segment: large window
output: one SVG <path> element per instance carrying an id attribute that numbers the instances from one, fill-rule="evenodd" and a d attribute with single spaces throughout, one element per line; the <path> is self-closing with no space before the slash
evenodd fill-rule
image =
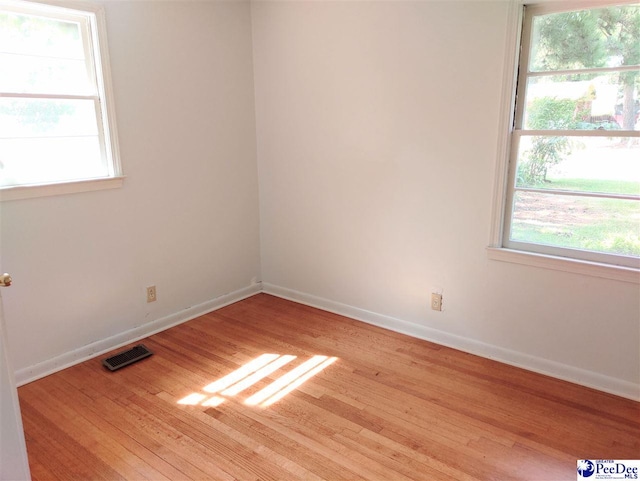
<path id="1" fill-rule="evenodd" d="M 114 178 L 121 176 L 118 159 L 112 108 L 109 103 L 104 73 L 106 65 L 106 49 L 100 49 L 99 24 L 95 11 L 83 11 L 29 2 L 0 0 L 0 187 L 4 194 L 12 189 L 36 186 Z"/>
<path id="2" fill-rule="evenodd" d="M 640 109 L 638 92 L 640 84 L 640 6 L 636 4 L 566 11 L 546 5 L 525 7 L 513 127 L 511 133 L 510 162 L 502 246 L 516 250 L 629 267 L 640 267 Z"/>

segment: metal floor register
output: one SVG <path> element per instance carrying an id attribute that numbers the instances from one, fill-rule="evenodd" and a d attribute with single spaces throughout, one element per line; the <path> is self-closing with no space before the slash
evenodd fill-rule
<path id="1" fill-rule="evenodd" d="M 142 344 L 139 344 L 128 350 L 117 354 L 103 360 L 103 365 L 112 371 L 116 370 L 129 365 L 152 355 L 153 353 Z"/>

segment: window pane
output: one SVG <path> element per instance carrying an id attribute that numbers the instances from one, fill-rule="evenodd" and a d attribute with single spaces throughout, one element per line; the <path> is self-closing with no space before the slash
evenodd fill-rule
<path id="1" fill-rule="evenodd" d="M 640 68 L 639 70 L 609 74 L 554 75 L 528 78 L 524 123 L 524 129 L 544 130 L 549 129 L 592 130 L 640 130 L 638 95 L 638 81 L 640 81 Z"/>
<path id="2" fill-rule="evenodd" d="M 0 81 L 0 91 L 16 93 L 92 94 L 94 90 L 87 71 L 83 42 L 79 23 L 62 21 L 27 15 L 10 13 L 0 13 Z"/>
<path id="3" fill-rule="evenodd" d="M 21 55 L 0 53 L 0 91 L 14 93 L 70 94 L 81 95 L 95 95 L 95 90 L 89 80 L 84 60 L 48 58 L 44 57 L 33 57 Z"/>
<path id="4" fill-rule="evenodd" d="M 45 183 L 106 177 L 110 174 L 103 161 L 98 136 L 92 137 L 34 138 L 0 139 L 0 186 L 6 186 Z"/>
<path id="5" fill-rule="evenodd" d="M 625 138 L 522 136 L 520 140 L 516 180 L 516 188 L 531 188 L 631 195 L 640 195 L 640 139 Z"/>
<path id="6" fill-rule="evenodd" d="M 0 12 L 0 51 L 4 53 L 20 54 L 32 56 L 84 60 L 84 50 L 79 23 L 29 15 L 6 12 Z"/>
<path id="7" fill-rule="evenodd" d="M 546 245 L 622 255 L 640 256 L 640 201 L 631 200 L 601 199 L 576 196 L 556 195 L 520 191 L 515 194 L 514 208 L 511 231 L 511 240 Z"/>
<path id="8" fill-rule="evenodd" d="M 0 98 L 0 185 L 36 184 L 107 176 L 109 172 L 102 157 L 94 100 L 69 100 Z"/>
<path id="9" fill-rule="evenodd" d="M 103 68 L 100 64 L 101 58 L 106 60 L 107 48 L 99 49 L 94 39 L 104 34 L 103 12 L 90 7 L 85 9 L 58 8 L 31 2 L 10 2 L 8 6 L 0 7 L 0 187 L 53 183 L 111 177 L 121 174 L 117 160 L 117 147 L 112 125 L 107 118 L 109 81 L 103 78 Z M 26 189 L 12 194 L 29 196 L 29 192 L 39 195 L 43 189 Z"/>
<path id="10" fill-rule="evenodd" d="M 638 65 L 640 61 L 638 50 L 638 25 L 640 21 L 640 8 L 636 4 L 599 9 L 583 10 L 536 16 L 532 23 L 532 36 L 529 71 L 541 71 Z"/>
<path id="11" fill-rule="evenodd" d="M 510 164 L 509 204 L 506 210 L 503 244 L 508 247 L 540 253 L 619 265 L 635 265 L 629 257 L 640 257 L 640 139 L 636 137 L 640 129 L 640 4 L 591 8 L 569 11 L 564 3 L 543 6 L 539 3 L 525 6 L 522 45 L 528 50 L 520 57 Z"/>
<path id="12" fill-rule="evenodd" d="M 79 136 L 96 136 L 98 131 L 94 100 L 71 100 L 8 98 L 0 98 L 0 138 L 13 138 Z"/>

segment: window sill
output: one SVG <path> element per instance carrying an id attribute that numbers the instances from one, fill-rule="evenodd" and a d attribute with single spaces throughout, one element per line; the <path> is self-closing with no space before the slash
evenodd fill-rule
<path id="1" fill-rule="evenodd" d="M 491 247 L 487 248 L 488 257 L 493 260 L 508 262 L 561 271 L 609 279 L 631 283 L 640 284 L 640 270 L 632 268 L 571 259 L 515 250 L 503 248 Z"/>
<path id="2" fill-rule="evenodd" d="M 53 196 L 118 188 L 122 186 L 124 181 L 124 176 L 117 176 L 108 178 L 96 179 L 50 184 L 9 187 L 0 188 L 0 201 L 8 201 L 49 196 Z"/>

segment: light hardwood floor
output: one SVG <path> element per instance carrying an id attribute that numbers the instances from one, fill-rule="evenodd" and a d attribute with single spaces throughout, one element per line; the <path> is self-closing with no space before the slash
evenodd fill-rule
<path id="1" fill-rule="evenodd" d="M 577 459 L 640 459 L 640 404 L 617 397 L 508 366 L 264 294 L 260 294 L 141 341 L 155 353 L 152 357 L 112 373 L 101 367 L 101 356 L 19 388 L 19 392 L 33 480 L 143 480 L 215 479 L 224 480 L 285 479 L 334 480 L 575 480 Z M 333 356 L 337 359 L 270 406 L 246 404 L 247 399 L 306 362 L 329 362 Z M 281 355 L 274 362 L 286 362 L 286 354 L 296 358 L 238 393 L 225 390 L 230 373 L 242 378 L 242 366 L 265 354 Z"/>

